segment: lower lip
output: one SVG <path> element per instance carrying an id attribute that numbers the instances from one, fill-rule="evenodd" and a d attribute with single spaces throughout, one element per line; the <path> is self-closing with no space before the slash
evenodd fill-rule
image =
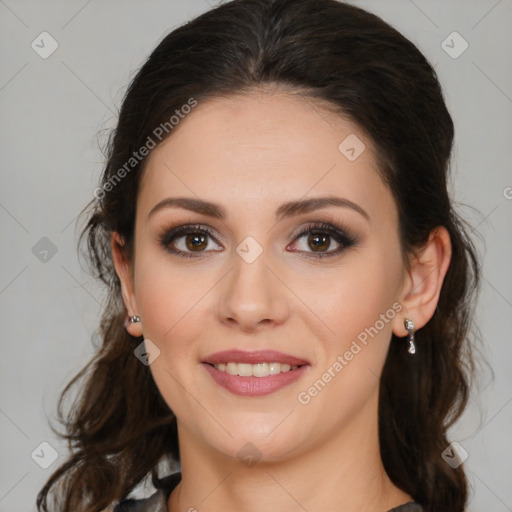
<path id="1" fill-rule="evenodd" d="M 218 370 L 213 366 L 207 363 L 202 363 L 206 370 L 218 384 L 234 394 L 245 396 L 264 396 L 277 391 L 289 385 L 297 380 L 302 376 L 309 366 L 308 364 L 303 365 L 294 370 L 264 377 L 244 377 L 229 374 L 225 371 Z"/>

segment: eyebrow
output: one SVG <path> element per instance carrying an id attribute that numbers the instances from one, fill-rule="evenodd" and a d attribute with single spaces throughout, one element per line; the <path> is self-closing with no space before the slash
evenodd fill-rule
<path id="1" fill-rule="evenodd" d="M 349 208 L 357 212 L 368 221 L 370 221 L 370 217 L 366 211 L 360 206 L 349 199 L 333 196 L 326 196 L 288 202 L 284 203 L 276 210 L 275 217 L 276 221 L 304 213 L 308 213 L 315 210 L 331 206 Z M 169 197 L 156 204 L 151 210 L 148 215 L 148 219 L 158 211 L 167 208 L 179 208 L 186 209 L 201 214 L 223 220 L 227 217 L 226 212 L 222 206 L 216 203 L 189 197 Z"/>

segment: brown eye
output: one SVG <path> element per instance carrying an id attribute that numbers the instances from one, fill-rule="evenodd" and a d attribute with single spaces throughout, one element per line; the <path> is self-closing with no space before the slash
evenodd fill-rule
<path id="1" fill-rule="evenodd" d="M 314 251 L 319 251 L 321 252 L 325 250 L 329 249 L 330 243 L 330 235 L 320 234 L 311 234 L 308 238 L 308 243 L 310 248 Z"/>
<path id="2" fill-rule="evenodd" d="M 343 230 L 333 225 L 326 223 L 315 223 L 317 224 L 308 225 L 295 236 L 294 240 L 298 241 L 304 237 L 304 242 L 297 244 L 298 248 L 293 252 L 303 252 L 309 257 L 318 258 L 334 256 L 339 254 L 350 247 L 356 244 L 358 240 L 354 235 L 350 234 L 347 229 Z M 332 246 L 333 242 L 338 245 L 333 250 L 329 250 Z"/>
<path id="3" fill-rule="evenodd" d="M 292 252 L 301 252 L 313 258 L 320 258 L 338 255 L 358 242 L 357 238 L 345 229 L 343 230 L 327 223 L 316 223 L 305 228 L 294 237 L 295 241 L 305 238 L 298 249 L 293 249 Z M 217 243 L 212 231 L 200 225 L 184 225 L 166 231 L 158 237 L 158 241 L 165 250 L 174 255 L 187 258 L 200 257 L 205 254 L 222 250 L 222 246 Z M 329 250 L 334 243 L 338 245 L 334 250 Z M 213 248 L 208 249 L 211 241 Z"/>
<path id="4" fill-rule="evenodd" d="M 211 241 L 215 242 L 215 239 L 211 231 L 198 225 L 184 225 L 168 230 L 158 237 L 159 242 L 169 253 L 190 258 L 195 257 L 199 257 L 204 253 L 211 252 L 207 249 Z M 218 244 L 213 243 L 213 249 L 217 249 L 221 248 Z"/>
<path id="5" fill-rule="evenodd" d="M 205 248 L 208 244 L 206 236 L 200 233 L 191 235 L 187 235 L 183 238 L 185 238 L 185 244 L 187 248 L 192 251 L 198 252 Z"/>

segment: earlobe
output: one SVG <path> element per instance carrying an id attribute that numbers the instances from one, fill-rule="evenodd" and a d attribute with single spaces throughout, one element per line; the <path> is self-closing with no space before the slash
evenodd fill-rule
<path id="1" fill-rule="evenodd" d="M 140 322 L 130 322 L 129 317 L 138 316 L 133 284 L 131 264 L 127 261 L 124 249 L 124 242 L 118 232 L 113 232 L 111 238 L 111 246 L 113 263 L 117 275 L 120 281 L 123 300 L 127 313 L 124 326 L 128 333 L 134 337 L 138 337 L 142 336 L 142 327 Z"/>
<path id="2" fill-rule="evenodd" d="M 424 326 L 432 317 L 436 309 L 444 280 L 450 264 L 452 251 L 449 233 L 444 226 L 439 226 L 432 231 L 426 244 L 417 255 L 413 258 L 404 289 L 402 298 L 399 302 L 403 305 L 404 316 L 397 319 L 392 331 L 398 336 L 405 337 L 408 333 L 404 325 L 404 318 L 410 318 L 414 323 L 416 331 Z"/>

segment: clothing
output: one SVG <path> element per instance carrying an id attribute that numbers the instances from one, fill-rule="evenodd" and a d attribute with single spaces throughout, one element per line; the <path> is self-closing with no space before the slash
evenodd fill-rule
<path id="1" fill-rule="evenodd" d="M 168 512 L 167 507 L 167 501 L 172 491 L 178 484 L 181 480 L 181 472 L 177 472 L 167 476 L 160 480 L 161 484 L 155 493 L 146 499 L 126 499 L 121 501 L 114 507 L 113 512 Z M 412 502 L 389 509 L 389 512 L 424 512 L 424 509 L 418 503 Z"/>

